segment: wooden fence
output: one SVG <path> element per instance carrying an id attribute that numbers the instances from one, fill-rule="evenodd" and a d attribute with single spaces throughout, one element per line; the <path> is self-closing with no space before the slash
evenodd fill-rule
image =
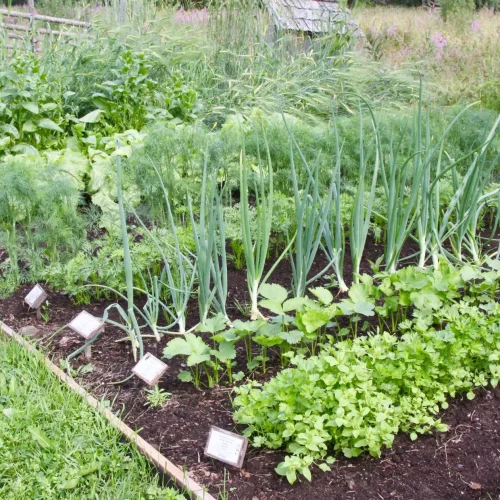
<path id="1" fill-rule="evenodd" d="M 20 40 L 29 43 L 33 50 L 39 51 L 43 36 L 47 36 L 69 38 L 76 38 L 91 28 L 91 23 L 70 19 L 60 18 L 36 14 L 30 6 L 31 12 L 12 11 L 8 9 L 0 8 L 0 14 L 4 22 L 0 22 L 0 27 L 4 30 L 8 39 L 13 40 Z M 62 25 L 61 29 L 51 29 L 51 23 L 56 23 Z M 37 23 L 45 23 L 47 27 L 39 27 Z M 77 29 L 70 31 L 64 29 L 68 27 Z M 14 45 L 9 43 L 8 48 L 13 49 Z"/>

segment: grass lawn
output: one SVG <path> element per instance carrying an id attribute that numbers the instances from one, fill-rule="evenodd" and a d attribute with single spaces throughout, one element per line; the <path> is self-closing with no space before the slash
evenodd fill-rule
<path id="1" fill-rule="evenodd" d="M 35 356 L 14 342 L 0 338 L 0 499 L 96 499 L 103 500 L 150 499 L 179 500 L 184 498 L 175 489 L 160 487 L 158 474 L 132 445 L 122 440 L 120 432 L 109 425 L 105 418 L 86 404 L 83 400 L 60 383 Z"/>

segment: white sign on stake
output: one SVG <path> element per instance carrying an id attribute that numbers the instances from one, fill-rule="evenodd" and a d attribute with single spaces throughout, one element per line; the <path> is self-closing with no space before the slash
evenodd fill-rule
<path id="1" fill-rule="evenodd" d="M 136 364 L 132 370 L 133 373 L 149 385 L 152 386 L 156 385 L 163 374 L 164 374 L 168 367 L 165 363 L 150 353 L 146 353 L 140 361 Z"/>
<path id="2" fill-rule="evenodd" d="M 104 323 L 86 311 L 83 311 L 75 317 L 68 326 L 69 328 L 88 340 L 92 339 L 95 335 L 103 331 L 104 327 L 105 327 Z"/>
<path id="3" fill-rule="evenodd" d="M 248 443 L 248 439 L 247 438 L 219 428 L 215 426 L 211 426 L 206 446 L 204 451 L 205 455 L 223 462 L 238 468 L 242 467 Z"/>
<path id="4" fill-rule="evenodd" d="M 25 302 L 30 308 L 35 309 L 39 309 L 43 303 L 47 298 L 47 294 L 41 286 L 38 283 L 28 294 L 25 298 Z"/>

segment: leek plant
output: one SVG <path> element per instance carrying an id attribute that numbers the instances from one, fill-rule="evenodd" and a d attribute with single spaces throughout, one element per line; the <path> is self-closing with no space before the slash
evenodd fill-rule
<path id="1" fill-rule="evenodd" d="M 380 158 L 379 135 L 377 129 L 377 123 L 371 108 L 369 108 L 373 127 L 375 132 L 375 136 L 377 143 L 375 149 L 375 160 L 374 169 L 372 175 L 371 186 L 366 207 L 365 206 L 365 181 L 367 174 L 367 167 L 368 159 L 365 155 L 364 150 L 364 138 L 363 117 L 360 109 L 360 164 L 357 189 L 353 205 L 350 223 L 350 244 L 353 272 L 353 279 L 354 283 L 359 283 L 360 265 L 365 247 L 370 224 L 377 183 L 378 174 L 380 166 Z"/>
<path id="2" fill-rule="evenodd" d="M 285 121 L 290 136 L 290 163 L 295 207 L 296 229 L 294 250 L 290 260 L 292 269 L 292 288 L 296 297 L 304 297 L 308 285 L 321 276 L 331 267 L 334 261 L 333 255 L 329 263 L 318 273 L 308 280 L 308 276 L 321 243 L 331 210 L 331 205 L 336 178 L 333 174 L 327 194 L 323 199 L 319 192 L 319 182 L 318 178 L 319 166 L 317 162 L 312 170 L 308 164 L 290 129 Z M 307 180 L 304 188 L 300 191 L 294 156 L 294 146 L 307 172 Z"/>

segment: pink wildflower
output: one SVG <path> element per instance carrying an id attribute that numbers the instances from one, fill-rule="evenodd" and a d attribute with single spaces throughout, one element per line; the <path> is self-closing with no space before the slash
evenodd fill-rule
<path id="1" fill-rule="evenodd" d="M 386 29 L 386 33 L 388 37 L 394 38 L 397 35 L 398 31 L 398 27 L 395 25 L 391 25 Z"/>
<path id="2" fill-rule="evenodd" d="M 448 41 L 440 32 L 436 32 L 431 38 L 431 42 L 434 46 L 436 49 L 436 58 L 438 59 L 442 59 L 444 47 L 448 45 Z"/>
<path id="3" fill-rule="evenodd" d="M 471 22 L 471 29 L 473 32 L 477 32 L 481 30 L 481 24 L 476 20 L 475 20 Z"/>

